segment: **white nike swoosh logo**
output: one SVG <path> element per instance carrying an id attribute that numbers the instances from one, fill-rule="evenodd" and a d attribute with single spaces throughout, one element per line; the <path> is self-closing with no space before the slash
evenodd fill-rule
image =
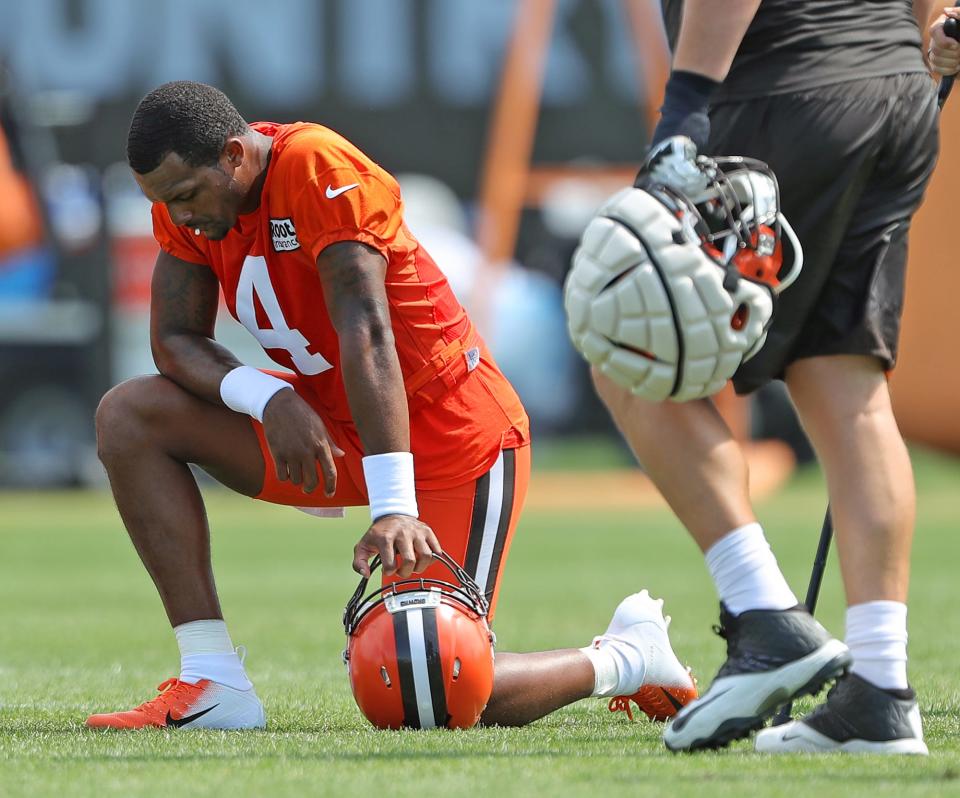
<path id="1" fill-rule="evenodd" d="M 350 190 L 358 187 L 359 183 L 353 183 L 335 189 L 330 185 L 327 186 L 325 193 L 326 198 L 333 199 L 342 194 Z"/>
<path id="2" fill-rule="evenodd" d="M 679 712 L 672 722 L 673 729 L 680 732 L 692 716 L 709 704 L 718 699 L 730 691 L 733 687 L 729 687 L 721 692 L 711 695 L 707 694 L 687 706 L 684 711 Z"/>

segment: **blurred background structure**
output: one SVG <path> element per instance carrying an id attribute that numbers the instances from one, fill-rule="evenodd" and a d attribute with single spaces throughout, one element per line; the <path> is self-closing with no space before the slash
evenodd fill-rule
<path id="1" fill-rule="evenodd" d="M 445 271 L 523 398 L 540 443 L 572 435 L 614 434 L 589 385 L 586 369 L 567 342 L 561 299 L 562 280 L 583 224 L 608 193 L 631 180 L 656 113 L 668 63 L 657 0 L 126 0 L 0 0 L 0 485 L 39 486 L 86 484 L 101 479 L 94 448 L 93 416 L 98 398 L 109 386 L 135 374 L 154 371 L 147 334 L 149 283 L 155 252 L 148 209 L 125 165 L 128 120 L 140 96 L 162 82 L 181 78 L 204 81 L 224 89 L 248 120 L 317 121 L 339 131 L 401 179 L 410 226 Z M 960 422 L 951 409 L 960 378 L 945 374 L 960 321 L 948 308 L 959 286 L 949 239 L 937 232 L 951 210 L 944 171 L 957 172 L 956 160 L 945 158 L 915 232 L 903 370 L 895 382 L 903 427 L 922 441 L 960 451 Z M 761 476 L 788 472 L 794 456 L 810 457 L 781 388 L 773 386 L 748 402 L 723 398 L 725 411 L 743 436 L 786 440 L 761 466 Z M 249 364 L 267 364 L 253 338 L 223 312 L 217 335 Z M 960 127 L 959 102 L 947 109 L 946 131 Z"/>

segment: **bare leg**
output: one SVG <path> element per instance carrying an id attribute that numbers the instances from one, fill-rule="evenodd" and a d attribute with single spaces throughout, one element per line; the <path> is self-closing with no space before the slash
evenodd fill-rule
<path id="1" fill-rule="evenodd" d="M 863 356 L 827 356 L 798 360 L 787 369 L 787 385 L 825 472 L 836 531 L 837 547 L 849 606 L 876 600 L 906 601 L 909 578 L 909 561 L 915 515 L 915 491 L 910 459 L 893 415 L 886 378 L 877 360 Z"/>
<path id="2" fill-rule="evenodd" d="M 261 488 L 264 465 L 256 435 L 246 417 L 196 398 L 162 376 L 136 378 L 115 387 L 103 397 L 97 412 L 98 453 L 106 469 L 121 517 L 134 545 L 157 588 L 172 626 L 200 619 L 222 618 L 211 566 L 208 528 L 201 495 L 187 463 L 198 463 L 227 486 L 245 495 L 256 495 Z"/>
<path id="3" fill-rule="evenodd" d="M 595 684 L 594 669 L 587 657 L 577 649 L 561 650 L 523 654 L 497 653 L 493 694 L 481 718 L 482 723 L 488 725 L 519 726 L 529 723 L 562 707 L 591 695 Z"/>
<path id="4" fill-rule="evenodd" d="M 740 446 L 710 400 L 702 400 L 685 403 L 653 403 L 638 398 L 594 370 L 594 381 L 597 391 L 637 458 L 681 521 L 704 552 L 721 537 L 732 530 L 756 520 L 749 500 L 747 463 Z"/>

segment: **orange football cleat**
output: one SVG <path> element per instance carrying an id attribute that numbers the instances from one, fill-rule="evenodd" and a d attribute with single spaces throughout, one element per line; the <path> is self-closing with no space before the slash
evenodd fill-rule
<path id="1" fill-rule="evenodd" d="M 253 689 L 242 691 L 208 680 L 202 680 L 193 684 L 172 677 L 158 686 L 160 695 L 129 711 L 90 715 L 85 723 L 90 728 L 139 729 L 148 727 L 171 728 L 200 728 L 225 729 L 262 728 L 266 725 L 262 704 Z"/>
<path id="2" fill-rule="evenodd" d="M 631 700 L 652 721 L 662 722 L 674 716 L 679 710 L 698 697 L 698 692 L 695 681 L 691 676 L 689 686 L 664 686 L 648 684 L 643 686 L 635 693 L 629 696 L 618 696 L 611 699 L 608 705 L 610 712 L 624 711 L 632 722 L 633 718 Z"/>

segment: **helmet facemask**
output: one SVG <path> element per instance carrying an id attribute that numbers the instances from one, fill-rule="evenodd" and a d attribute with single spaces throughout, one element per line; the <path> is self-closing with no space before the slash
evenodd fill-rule
<path id="1" fill-rule="evenodd" d="M 688 196 L 650 177 L 637 185 L 657 197 L 679 217 L 691 240 L 699 240 L 704 249 L 721 267 L 730 270 L 729 289 L 734 289 L 737 275 L 764 284 L 777 295 L 796 279 L 802 266 L 802 251 L 791 227 L 779 210 L 780 202 L 778 183 L 772 170 L 764 162 L 751 158 L 734 156 L 713 158 L 698 156 L 695 162 L 703 178 L 695 194 Z"/>

